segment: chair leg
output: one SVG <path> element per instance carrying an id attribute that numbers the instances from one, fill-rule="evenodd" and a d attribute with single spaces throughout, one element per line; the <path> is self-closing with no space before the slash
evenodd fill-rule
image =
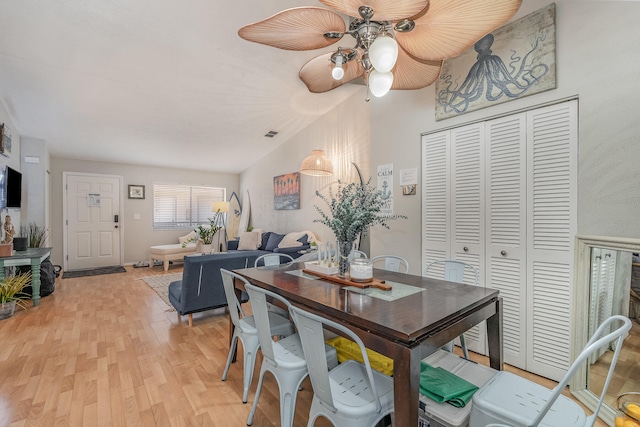
<path id="1" fill-rule="evenodd" d="M 165 259 L 163 264 L 164 268 L 164 270 L 165 272 L 169 270 L 169 260 Z"/>
<path id="2" fill-rule="evenodd" d="M 462 333 L 459 337 L 464 358 L 468 360 L 469 360 L 468 350 L 466 345 L 464 336 Z"/>
<path id="3" fill-rule="evenodd" d="M 236 350 L 237 345 L 237 341 L 238 339 L 236 335 L 234 335 L 230 344 L 229 354 L 227 360 L 225 368 L 223 372 L 222 379 L 224 382 L 227 378 L 227 375 L 234 355 Z"/>
<path id="4" fill-rule="evenodd" d="M 193 317 L 192 313 L 189 313 L 188 316 L 188 323 L 189 327 L 192 327 L 193 323 Z"/>
<path id="5" fill-rule="evenodd" d="M 178 322 L 179 324 L 181 321 L 181 316 L 179 312 L 177 312 Z"/>
<path id="6" fill-rule="evenodd" d="M 244 404 L 248 401 L 248 397 L 249 389 L 251 384 L 254 371 L 256 353 L 247 348 L 246 344 L 243 340 L 244 358 L 244 375 L 243 394 L 243 398 L 242 400 Z M 257 403 L 257 397 L 256 400 Z"/>
<path id="7" fill-rule="evenodd" d="M 247 420 L 247 425 L 250 426 L 252 425 L 255 413 L 258 403 L 261 392 L 262 382 L 263 382 L 264 374 L 266 371 L 263 366 L 260 373 L 259 380 L 254 398 L 254 402 L 253 402 L 251 411 Z M 247 402 L 244 399 L 243 402 Z"/>
<path id="8" fill-rule="evenodd" d="M 280 403 L 281 427 L 292 427 L 295 412 L 295 408 L 297 397 L 297 393 L 301 386 L 302 382 L 307 375 L 307 368 L 299 372 L 299 376 L 298 378 L 293 375 L 289 374 L 286 378 L 282 378 L 281 384 L 279 385 L 280 389 Z"/>

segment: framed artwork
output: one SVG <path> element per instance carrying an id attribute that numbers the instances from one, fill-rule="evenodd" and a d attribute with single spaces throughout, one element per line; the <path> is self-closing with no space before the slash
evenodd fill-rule
<path id="1" fill-rule="evenodd" d="M 461 115 L 476 110 L 555 88 L 556 84 L 555 33 L 555 2 L 548 6 L 530 14 L 512 23 L 505 25 L 483 37 L 470 48 L 458 56 L 444 61 L 440 76 L 436 83 L 435 117 L 436 121 Z"/>
<path id="2" fill-rule="evenodd" d="M 0 153 L 8 157 L 11 153 L 11 134 L 10 130 L 6 124 L 2 124 L 0 127 Z"/>
<path id="3" fill-rule="evenodd" d="M 277 210 L 289 210 L 300 209 L 300 173 L 296 172 L 273 177 L 274 191 L 274 208 Z"/>
<path id="4" fill-rule="evenodd" d="M 128 198 L 131 199 L 145 199 L 145 186 L 143 185 L 128 185 Z"/>

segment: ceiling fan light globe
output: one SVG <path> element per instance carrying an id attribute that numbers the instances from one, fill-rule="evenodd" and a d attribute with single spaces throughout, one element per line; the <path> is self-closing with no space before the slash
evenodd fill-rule
<path id="1" fill-rule="evenodd" d="M 391 37 L 383 36 L 377 38 L 372 44 L 369 50 L 369 57 L 374 68 L 378 71 L 384 73 L 392 70 L 398 58 L 398 43 Z"/>
<path id="2" fill-rule="evenodd" d="M 340 66 L 336 65 L 332 70 L 332 76 L 334 80 L 341 80 L 344 76 L 344 69 Z"/>
<path id="3" fill-rule="evenodd" d="M 393 83 L 393 74 L 389 72 L 382 73 L 374 69 L 369 76 L 369 89 L 372 95 L 376 97 L 381 97 L 388 93 Z"/>

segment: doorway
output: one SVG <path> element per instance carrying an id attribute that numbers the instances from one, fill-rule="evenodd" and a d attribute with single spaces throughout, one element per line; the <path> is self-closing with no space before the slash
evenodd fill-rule
<path id="1" fill-rule="evenodd" d="M 63 194 L 63 244 L 64 252 L 63 267 L 65 271 L 81 270 L 100 267 L 122 265 L 121 213 L 123 180 L 122 176 L 63 172 L 63 181 L 65 190 Z"/>

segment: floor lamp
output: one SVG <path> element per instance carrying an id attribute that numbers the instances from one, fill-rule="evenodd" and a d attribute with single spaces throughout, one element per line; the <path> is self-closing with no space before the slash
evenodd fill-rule
<path id="1" fill-rule="evenodd" d="M 223 215 L 217 215 L 216 220 L 216 224 L 222 227 L 224 231 L 224 251 L 228 250 L 227 249 L 227 237 L 226 224 L 227 216 L 229 209 L 229 202 L 225 201 L 215 201 L 212 205 L 212 211 Z M 218 246 L 220 247 L 219 239 L 218 241 Z"/>

